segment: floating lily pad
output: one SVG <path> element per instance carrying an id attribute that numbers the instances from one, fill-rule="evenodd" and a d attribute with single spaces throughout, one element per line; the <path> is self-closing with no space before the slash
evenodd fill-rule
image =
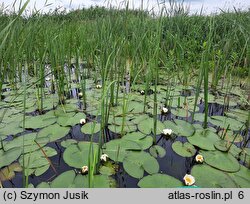
<path id="1" fill-rule="evenodd" d="M 242 150 L 234 144 L 233 143 L 229 150 L 229 154 L 230 152 L 235 158 L 239 158 L 237 157 L 241 154 L 240 153 Z"/>
<path id="2" fill-rule="evenodd" d="M 32 129 L 42 128 L 50 125 L 55 123 L 57 119 L 56 117 L 48 113 L 44 115 L 34 116 L 29 116 L 25 118 L 25 128 Z M 20 125 L 22 127 L 23 127 L 23 123 L 21 120 Z"/>
<path id="3" fill-rule="evenodd" d="M 63 154 L 63 158 L 64 160 L 69 166 L 77 168 L 82 168 L 82 166 L 87 166 L 89 161 L 89 153 L 90 145 L 92 145 L 94 155 L 96 153 L 97 153 L 98 148 L 98 144 L 94 143 L 91 144 L 90 142 L 78 142 L 78 144 L 73 144 L 67 147 Z"/>
<path id="4" fill-rule="evenodd" d="M 70 128 L 68 127 L 61 127 L 60 125 L 56 124 L 52 125 L 51 125 L 45 128 L 44 128 L 38 132 L 37 137 L 38 138 L 42 138 L 46 137 L 49 138 L 49 141 L 52 142 L 60 139 L 66 136 L 69 132 Z"/>
<path id="5" fill-rule="evenodd" d="M 124 117 L 112 117 L 112 115 L 109 119 L 108 123 L 112 125 L 121 126 L 124 124 L 124 126 L 131 126 L 135 125 L 133 121 L 132 121 L 130 117 L 127 116 L 123 118 Z"/>
<path id="6" fill-rule="evenodd" d="M 213 151 L 201 151 L 201 154 L 206 158 L 205 162 L 211 166 L 224 171 L 229 172 L 235 172 L 239 171 L 240 167 L 240 166 L 237 160 L 229 153 L 222 152 L 217 150 Z"/>
<path id="7" fill-rule="evenodd" d="M 87 124 L 83 125 L 81 129 L 82 133 L 87 134 L 92 134 L 92 133 L 94 134 L 100 131 L 100 127 L 101 127 L 99 123 L 89 122 L 91 123 L 85 123 Z"/>
<path id="8" fill-rule="evenodd" d="M 145 134 L 151 134 L 151 133 L 153 129 L 153 123 L 154 123 L 152 118 L 148 118 L 147 120 L 144 120 L 139 123 L 138 126 L 139 131 Z"/>
<path id="9" fill-rule="evenodd" d="M 58 105 L 58 98 L 53 96 L 52 94 L 51 98 L 46 98 L 43 102 L 43 110 L 50 110 L 54 108 Z"/>
<path id="10" fill-rule="evenodd" d="M 65 148 L 69 147 L 70 145 L 78 143 L 77 142 L 77 141 L 73 139 L 68 139 L 66 140 L 61 142 L 61 146 Z"/>
<path id="11" fill-rule="evenodd" d="M 250 167 L 250 149 L 248 148 L 243 148 L 241 153 L 240 154 L 240 158 L 243 163 L 248 167 Z"/>
<path id="12" fill-rule="evenodd" d="M 89 184 L 88 174 L 84 176 L 79 174 L 77 176 L 76 173 L 72 170 L 71 170 L 63 173 L 53 180 L 50 184 L 43 182 L 38 185 L 37 188 L 84 188 L 92 187 L 95 188 L 105 188 L 114 187 L 115 183 L 114 179 L 111 178 L 111 177 L 104 175 L 94 175 L 91 179 L 91 184 Z"/>
<path id="13" fill-rule="evenodd" d="M 115 169 L 113 167 L 109 166 L 101 166 L 100 170 L 98 171 L 103 175 L 108 175 L 109 176 L 115 174 Z"/>
<path id="14" fill-rule="evenodd" d="M 23 157 L 24 159 L 24 163 L 25 171 L 24 171 L 26 176 L 30 175 L 34 173 L 37 176 L 39 176 L 46 172 L 49 169 L 50 165 L 48 158 L 56 155 L 58 153 L 53 148 L 47 147 L 43 147 L 42 150 L 37 150 L 31 153 L 28 153 L 23 156 L 22 154 L 20 158 L 19 157 L 19 162 L 22 166 L 23 164 Z M 45 152 L 46 156 L 44 154 Z"/>
<path id="15" fill-rule="evenodd" d="M 216 103 L 221 105 L 225 105 L 224 97 L 220 97 L 214 101 Z M 230 98 L 229 103 L 228 105 L 231 106 L 237 106 L 237 102 L 232 100 L 232 98 Z"/>
<path id="16" fill-rule="evenodd" d="M 247 121 L 248 117 L 248 111 L 239 109 L 235 109 L 231 110 L 229 112 L 225 112 L 226 115 L 233 118 L 237 119 L 237 120 L 242 122 L 245 123 Z"/>
<path id="17" fill-rule="evenodd" d="M 189 123 L 183 120 L 174 120 L 174 122 L 167 120 L 168 121 L 164 121 L 165 128 L 172 129 L 174 134 L 176 134 L 180 136 L 183 136 L 188 137 L 193 135 L 195 131 L 195 129 L 192 124 Z"/>
<path id="18" fill-rule="evenodd" d="M 117 134 L 124 134 L 128 132 L 128 133 L 136 131 L 137 129 L 136 125 L 132 124 L 133 125 L 126 125 L 125 123 L 124 127 L 123 127 L 119 125 L 110 125 L 108 126 L 109 130 Z"/>
<path id="19" fill-rule="evenodd" d="M 50 184 L 46 182 L 40 182 L 42 183 L 38 184 L 36 188 L 50 188 Z"/>
<path id="20" fill-rule="evenodd" d="M 193 145 L 187 142 L 183 143 L 179 141 L 177 141 L 173 143 L 172 146 L 172 147 L 174 151 L 175 152 L 179 155 L 183 157 L 190 157 L 194 156 L 194 155 L 196 152 L 196 150 Z"/>
<path id="21" fill-rule="evenodd" d="M 157 173 L 159 170 L 159 165 L 156 159 L 150 155 L 150 154 L 143 151 L 136 152 L 134 151 L 132 152 L 131 150 L 125 157 L 123 162 L 123 166 L 126 172 L 131 176 L 135 178 L 142 178 L 144 174 L 144 169 L 147 173 L 152 174 Z"/>
<path id="22" fill-rule="evenodd" d="M 74 114 L 74 112 L 72 116 L 72 113 L 67 113 L 63 115 L 59 117 L 58 116 L 57 123 L 60 125 L 65 127 L 66 126 L 71 126 L 71 127 L 76 125 L 79 124 L 81 119 L 86 118 L 86 115 L 84 113 L 80 113 Z"/>
<path id="23" fill-rule="evenodd" d="M 229 126 L 229 129 L 232 130 L 239 130 L 244 124 L 242 122 L 238 121 L 238 120 L 223 116 L 211 116 L 209 119 L 209 123 L 210 121 L 213 125 L 218 126 L 225 129 Z"/>
<path id="24" fill-rule="evenodd" d="M 225 135 L 224 140 L 232 142 L 232 141 L 236 142 L 240 142 L 244 139 L 243 138 L 240 134 L 236 133 L 232 132 L 234 131 L 228 130 Z M 224 135 L 224 131 L 222 130 L 217 134 L 222 135 Z"/>
<path id="25" fill-rule="evenodd" d="M 245 188 L 249 188 L 250 186 L 250 170 L 244 166 L 240 165 L 240 171 L 239 171 L 235 173 L 228 173 L 228 174 L 235 182 L 238 186 L 236 187 Z"/>
<path id="26" fill-rule="evenodd" d="M 231 142 L 223 140 L 219 140 L 215 142 L 214 145 L 216 149 L 224 152 L 228 151 L 231 144 Z"/>
<path id="27" fill-rule="evenodd" d="M 18 147 L 13 147 L 15 148 L 12 148 L 6 151 L 3 151 L 3 149 L 0 149 L 0 168 L 5 167 L 3 166 L 7 166 L 13 162 L 18 159 L 22 152 L 22 149 Z"/>
<path id="28" fill-rule="evenodd" d="M 171 176 L 164 174 L 152 174 L 154 175 L 149 175 L 145 177 L 144 177 L 139 181 L 138 186 L 141 188 L 173 188 L 183 186 L 183 183 L 179 180 Z"/>
<path id="29" fill-rule="evenodd" d="M 215 133 L 209 130 L 209 129 L 206 129 L 202 130 L 197 130 L 193 136 L 187 138 L 190 143 L 195 146 L 197 146 L 202 149 L 207 150 L 215 150 L 214 143 L 220 140 L 219 136 Z"/>
<path id="30" fill-rule="evenodd" d="M 201 113 L 195 113 L 194 116 L 194 120 L 197 121 L 203 122 L 204 120 L 204 118 L 205 114 Z"/>
<path id="31" fill-rule="evenodd" d="M 194 165 L 191 171 L 192 176 L 194 176 L 196 181 L 195 184 L 196 185 L 200 187 L 211 188 L 233 188 L 237 187 L 233 181 L 229 176 L 228 174 L 224 172 L 211 167 L 205 164 L 201 165 Z"/>
<path id="32" fill-rule="evenodd" d="M 129 133 L 122 137 L 122 140 L 128 140 L 136 142 L 141 148 L 143 150 L 148 149 L 153 143 L 153 138 L 151 136 L 147 136 L 139 132 L 132 132 L 134 133 Z"/>
<path id="33" fill-rule="evenodd" d="M 154 157 L 157 158 L 158 157 L 163 158 L 166 154 L 166 150 L 160 146 L 159 145 L 156 145 L 152 146 L 149 150 L 150 154 Z"/>
<path id="34" fill-rule="evenodd" d="M 140 102 L 135 101 L 131 101 L 130 102 L 129 101 L 127 105 L 127 109 L 129 112 L 136 113 L 142 113 L 144 109 L 144 104 Z"/>
<path id="35" fill-rule="evenodd" d="M 153 118 L 148 118 L 145 120 L 143 120 L 138 123 L 138 127 L 139 131 L 145 134 L 149 134 L 153 133 L 154 129 L 154 122 Z M 156 132 L 157 135 L 161 134 L 163 129 L 164 129 L 164 125 L 161 121 L 157 121 L 157 125 Z"/>
<path id="36" fill-rule="evenodd" d="M 17 137 L 10 141 L 4 142 L 3 143 L 5 151 L 15 147 L 18 147 L 23 150 L 24 153 L 27 153 L 32 152 L 40 148 L 39 147 L 37 144 L 38 143 L 40 146 L 41 147 L 45 146 L 49 141 L 49 139 L 45 137 L 37 138 L 36 137 L 36 133 L 29 133 L 31 134 L 27 134 Z M 35 143 L 36 140 L 37 143 Z"/>
<path id="37" fill-rule="evenodd" d="M 76 175 L 74 171 L 72 170 L 68 171 L 67 171 L 61 174 L 55 178 L 52 182 L 50 186 L 52 188 L 70 188 L 74 187 L 74 182 Z M 83 185 L 82 186 L 83 188 Z"/>
<path id="38" fill-rule="evenodd" d="M 194 124 L 193 125 L 196 130 L 204 130 L 204 129 L 201 124 L 196 124 L 198 123 Z M 212 127 L 208 127 L 207 129 L 215 133 L 218 131 L 216 129 Z"/>
<path id="39" fill-rule="evenodd" d="M 139 116 L 135 115 L 137 116 L 133 119 L 133 123 L 135 124 L 138 124 L 143 121 L 146 120 L 151 120 L 153 119 L 146 114 L 141 114 L 143 115 L 137 115 Z"/>
<path id="40" fill-rule="evenodd" d="M 114 139 L 103 145 L 103 152 L 109 156 L 109 158 L 113 160 L 113 161 L 117 161 L 122 162 L 126 154 L 128 154 L 130 150 L 141 150 L 142 147 L 137 143 L 134 141 L 130 140 L 118 139 Z"/>
<path id="41" fill-rule="evenodd" d="M 57 106 L 56 113 L 63 113 L 67 112 L 65 113 L 73 112 L 77 111 L 77 107 L 76 104 L 72 104 L 68 103 L 68 104 L 61 105 L 63 104 L 61 104 Z"/>
<path id="42" fill-rule="evenodd" d="M 182 117 L 189 117 L 191 115 L 190 112 L 185 109 L 181 108 L 176 108 L 178 109 L 171 109 L 171 113 L 175 115 L 175 116 Z"/>
<path id="43" fill-rule="evenodd" d="M 9 135 L 15 135 L 24 131 L 24 129 L 20 127 L 18 122 L 14 120 L 12 121 L 11 121 L 8 123 L 1 123 L 0 132 L 0 138 L 1 136 L 3 140 L 3 137 L 5 137 Z"/>

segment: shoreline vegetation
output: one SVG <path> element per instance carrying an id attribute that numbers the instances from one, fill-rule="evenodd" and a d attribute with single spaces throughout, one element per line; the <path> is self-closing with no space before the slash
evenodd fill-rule
<path id="1" fill-rule="evenodd" d="M 56 10 L 43 14 L 35 9 L 28 18 L 25 13 L 29 0 L 16 13 L 0 10 L 0 187 L 7 187 L 143 187 L 180 187 L 185 185 L 203 187 L 249 187 L 250 175 L 249 171 L 250 161 L 249 143 L 250 137 L 249 125 L 250 119 L 250 57 L 250 11 L 221 12 L 220 14 L 207 16 L 198 14 L 189 15 L 183 4 L 171 2 L 171 8 L 163 8 L 157 17 L 144 10 L 120 9 L 97 7 L 75 10 L 68 12 Z"/>

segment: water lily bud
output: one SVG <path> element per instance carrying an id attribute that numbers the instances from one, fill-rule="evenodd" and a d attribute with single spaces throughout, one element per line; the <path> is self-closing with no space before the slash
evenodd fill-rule
<path id="1" fill-rule="evenodd" d="M 97 89 L 101 89 L 103 87 L 99 84 L 97 84 L 96 87 Z"/>
<path id="2" fill-rule="evenodd" d="M 86 174 L 88 171 L 88 166 L 83 166 L 81 170 L 82 174 Z"/>
<path id="3" fill-rule="evenodd" d="M 145 93 L 144 89 L 143 91 L 142 89 L 140 92 L 141 95 L 144 95 Z"/>
<path id="4" fill-rule="evenodd" d="M 163 129 L 162 133 L 165 135 L 171 135 L 172 133 L 172 129 Z"/>
<path id="5" fill-rule="evenodd" d="M 202 155 L 198 154 L 198 156 L 197 154 L 195 158 L 196 162 L 201 163 L 203 163 L 204 159 Z"/>
<path id="6" fill-rule="evenodd" d="M 100 158 L 102 161 L 106 162 L 108 158 L 108 155 L 106 154 L 102 154 Z"/>
<path id="7" fill-rule="evenodd" d="M 82 124 L 82 125 L 86 123 L 86 119 L 82 118 L 84 119 L 80 119 L 80 124 Z"/>
<path id="8" fill-rule="evenodd" d="M 161 113 L 167 113 L 168 112 L 168 108 L 164 107 L 163 107 L 161 111 L 163 112 Z"/>
<path id="9" fill-rule="evenodd" d="M 78 94 L 79 97 L 82 97 L 83 95 L 82 91 L 81 93 L 80 91 Z"/>
<path id="10" fill-rule="evenodd" d="M 185 185 L 190 186 L 194 184 L 195 183 L 195 179 L 192 175 L 186 174 L 183 179 L 185 183 Z"/>

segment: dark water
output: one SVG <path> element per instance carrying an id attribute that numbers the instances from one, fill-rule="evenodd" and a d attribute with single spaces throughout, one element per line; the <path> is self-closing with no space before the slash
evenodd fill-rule
<path id="1" fill-rule="evenodd" d="M 172 150 L 171 146 L 174 141 L 169 139 L 167 141 L 165 138 L 158 136 L 157 138 L 158 142 L 157 144 L 163 147 L 166 151 L 166 155 L 162 158 L 157 159 L 159 163 L 160 167 L 160 172 L 173 176 L 181 180 L 184 176 L 184 175 L 190 171 L 192 164 L 192 158 L 184 158 L 178 155 Z M 29 176 L 29 182 L 36 186 L 40 183 L 46 181 L 44 182 L 52 181 L 56 176 L 66 171 L 74 169 L 66 164 L 63 159 L 63 153 L 65 148 L 60 145 L 60 142 L 53 142 L 46 145 L 53 148 L 57 151 L 57 155 L 49 158 L 51 161 L 57 172 L 57 175 L 56 175 L 51 166 L 45 173 L 40 176 Z M 132 177 L 127 174 L 124 170 L 122 164 L 120 163 L 118 172 L 112 177 L 117 181 L 117 187 L 124 188 L 138 188 L 137 184 L 139 180 Z M 90 141 L 90 136 L 82 133 L 80 125 L 75 125 L 71 130 L 68 135 L 61 140 L 70 139 L 74 139 L 78 141 Z M 3 182 L 3 187 L 17 187 L 15 188 L 23 187 L 22 174 L 20 171 L 20 173 L 16 173 L 16 175 L 11 181 L 7 181 Z M 109 132 L 107 140 L 119 138 L 116 134 Z M 175 140 L 186 141 L 186 138 L 182 137 L 177 137 Z M 93 139 L 96 143 L 98 140 L 98 134 L 96 134 Z"/>
<path id="2" fill-rule="evenodd" d="M 177 137 L 173 139 L 166 139 L 165 137 L 157 136 L 157 145 L 159 145 L 166 150 L 166 155 L 162 158 L 157 158 L 158 162 L 160 166 L 160 173 L 167 174 L 176 178 L 182 181 L 182 179 L 186 173 L 190 173 L 191 169 L 194 164 L 194 157 L 196 156 L 185 158 L 187 157 L 182 157 L 175 153 L 172 149 L 172 143 L 177 140 L 182 142 L 186 142 L 188 140 L 184 137 Z M 35 186 L 42 182 L 47 182 L 51 181 L 58 175 L 66 171 L 74 169 L 66 164 L 63 159 L 63 153 L 65 148 L 60 145 L 60 141 L 68 139 L 74 139 L 78 141 L 90 141 L 90 135 L 86 135 L 81 132 L 81 125 L 77 125 L 72 127 L 69 133 L 63 138 L 59 141 L 50 143 L 47 146 L 54 148 L 57 152 L 57 155 L 49 158 L 56 170 L 57 174 L 54 171 L 51 166 L 43 175 L 37 177 L 33 175 L 29 176 L 29 182 Z M 138 188 L 137 184 L 139 180 L 132 177 L 127 174 L 124 170 L 122 164 L 120 164 L 117 173 L 113 177 L 117 183 L 117 187 L 122 188 Z M 7 181 L 3 182 L 3 187 L 17 187 L 15 188 L 23 187 L 22 173 L 16 173 L 16 175 L 11 181 Z M 225 106 L 214 103 L 210 103 L 209 106 L 209 116 L 214 115 L 224 115 Z M 169 120 L 177 118 L 186 120 L 191 122 L 191 117 L 187 118 L 176 117 L 170 113 L 165 115 L 159 115 L 158 119 L 162 121 Z M 107 137 L 106 140 L 108 141 L 114 139 L 119 138 L 119 136 L 107 130 L 106 132 Z M 79 90 L 73 90 L 70 95 L 75 99 L 78 95 Z M 199 112 L 202 113 L 204 112 L 204 103 L 200 102 L 199 107 Z M 93 140 L 94 142 L 98 142 L 98 133 L 94 135 Z M 30 132 L 32 131 L 26 131 L 18 135 L 19 136 Z M 35 111 L 29 115 L 35 115 L 40 114 Z M 6 140 L 11 140 L 14 138 L 10 136 Z M 94 116 L 87 115 L 90 120 Z M 250 136 L 248 133 L 248 140 Z M 238 143 L 237 146 L 241 146 Z M 208 124 L 211 126 L 213 124 Z M 147 175 L 145 172 L 145 176 Z"/>

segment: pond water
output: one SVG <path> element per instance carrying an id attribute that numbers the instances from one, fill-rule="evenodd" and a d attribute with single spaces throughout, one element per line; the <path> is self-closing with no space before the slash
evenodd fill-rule
<path id="1" fill-rule="evenodd" d="M 182 130 L 178 131 L 178 128 L 190 131 L 190 126 L 181 127 L 180 121 L 188 121 L 182 125 L 191 124 L 192 119 L 191 114 L 192 106 L 188 111 L 182 107 L 178 107 L 180 103 L 183 107 L 183 100 L 190 99 L 192 104 L 194 97 L 193 89 L 187 92 L 182 90 L 173 100 L 173 106 L 168 114 L 158 114 L 157 120 L 160 125 L 164 124 L 179 124 L 173 137 L 166 137 L 162 134 L 158 134 L 156 138 L 156 144 L 164 149 L 164 155 L 156 158 L 159 166 L 158 171 L 150 174 L 150 170 L 144 172 L 142 177 L 145 178 L 151 174 L 153 175 L 157 173 L 170 176 L 182 182 L 185 174 L 192 174 L 192 167 L 198 166 L 195 157 L 200 151 L 204 151 L 204 147 L 195 140 L 189 140 L 189 135 L 185 135 Z M 220 134 L 219 130 L 224 128 L 224 130 L 228 128 L 228 124 L 233 121 L 236 125 L 229 126 L 229 130 L 232 130 L 234 134 L 240 132 L 243 138 L 234 141 L 236 150 L 239 155 L 231 153 L 239 160 L 240 165 L 238 170 L 231 170 L 223 167 L 213 166 L 214 168 L 233 176 L 239 172 L 245 177 L 247 183 L 250 178 L 249 170 L 239 170 L 240 168 L 249 167 L 249 141 L 250 135 L 249 130 L 240 127 L 245 125 L 242 120 L 235 122 L 238 118 L 230 119 L 230 122 L 222 122 L 220 117 L 224 117 L 231 110 L 240 110 L 239 104 L 233 103 L 229 106 L 218 103 L 214 99 L 214 103 L 210 102 L 208 114 L 210 118 L 208 125 L 215 134 Z M 64 172 L 74 170 L 78 175 L 81 169 L 67 163 L 63 155 L 65 151 L 70 145 L 66 147 L 61 145 L 61 141 L 74 140 L 75 142 L 84 141 L 91 141 L 91 135 L 83 133 L 82 129 L 86 125 L 81 125 L 74 121 L 68 130 L 66 135 L 61 135 L 59 139 L 46 143 L 46 147 L 51 147 L 56 151 L 56 155 L 49 157 L 57 173 L 54 170 L 50 165 L 41 175 L 37 176 L 33 173 L 29 176 L 28 183 L 36 186 L 43 182 L 52 182 L 56 177 Z M 142 113 L 141 109 L 144 96 L 137 93 L 134 94 L 133 104 L 128 109 L 131 115 L 126 122 L 126 128 L 133 128 L 132 132 L 145 135 L 139 138 L 145 139 L 152 136 L 152 131 L 147 132 L 147 127 L 140 126 L 144 120 L 151 121 L 152 105 L 152 90 L 147 94 L 149 99 L 147 114 Z M 137 188 L 140 180 L 133 175 L 133 170 L 126 171 L 123 162 L 119 161 L 116 172 L 109 176 L 116 181 L 116 187 L 125 188 Z M 4 146 L 18 137 L 24 137 L 28 134 L 33 133 L 38 133 L 51 124 L 42 127 L 33 129 L 29 127 L 23 132 L 6 135 L 0 131 L 1 140 Z M 22 172 L 16 172 L 14 178 L 2 182 L 3 187 L 23 187 L 23 176 Z M 82 105 L 82 101 L 78 98 L 79 88 L 72 88 L 68 94 L 69 106 L 73 104 L 81 111 Z M 105 143 L 115 140 L 120 140 L 120 136 L 119 131 L 113 132 L 114 126 L 118 129 L 119 125 L 113 125 L 109 121 L 109 125 L 106 129 Z M 175 150 L 172 145 L 178 141 L 182 144 L 189 143 L 192 147 L 192 156 L 180 156 L 187 149 Z M 87 120 L 87 124 L 94 120 L 99 124 L 102 118 L 97 114 L 96 109 L 87 108 L 85 112 Z M 204 114 L 204 103 L 202 99 L 198 102 L 196 115 L 202 116 L 197 118 L 194 124 L 198 124 L 202 125 L 202 118 Z M 57 110 L 60 105 L 51 106 L 52 101 L 49 97 L 49 102 L 45 104 L 48 108 L 44 110 L 42 115 L 46 115 L 52 111 Z M 5 88 L 2 97 L 4 106 L 0 109 L 4 110 L 7 106 L 8 92 L 12 93 L 10 88 Z M 32 118 L 40 115 L 40 111 L 27 111 L 26 116 Z M 100 95 L 102 91 L 89 88 L 87 93 Z M 160 99 L 162 99 L 158 106 L 163 106 L 165 92 L 159 92 Z M 141 150 L 150 155 L 151 153 L 150 148 L 154 145 L 151 142 L 148 147 Z M 93 142 L 98 143 L 99 135 L 98 131 L 93 136 Z M 239 187 L 245 187 L 245 183 L 234 178 Z M 17 100 L 15 105 L 10 109 L 20 109 L 19 105 L 21 100 Z M 121 110 L 121 106 L 113 110 L 118 114 L 113 115 L 110 111 L 112 117 L 116 117 Z M 206 152 L 216 151 L 220 151 L 216 148 L 205 147 Z M 57 122 L 61 125 L 68 122 L 65 118 L 70 116 L 70 112 L 64 116 L 65 121 Z M 18 110 L 16 113 L 7 115 L 9 121 L 13 117 L 19 114 Z M 143 118 L 133 125 L 130 121 L 135 121 L 138 115 Z M 201 131 L 201 126 L 192 127 L 194 132 Z M 241 113 L 247 118 L 248 111 L 241 110 Z M 91 102 L 96 103 L 97 100 L 96 95 Z M 4 125 L 9 125 L 10 122 L 3 120 Z M 218 185 L 224 187 L 228 185 L 219 183 Z M 212 165 L 209 162 L 203 166 Z M 200 181 L 201 187 L 205 181 Z M 224 139 L 230 143 L 231 139 Z M 199 177 L 199 172 L 194 172 Z M 163 123 L 173 121 L 175 123 Z M 130 135 L 129 130 L 126 135 Z M 241 158 L 240 154 L 245 154 Z M 58 118 L 62 117 L 59 113 Z M 48 133 L 46 137 L 50 137 Z M 244 149 L 244 153 L 240 151 Z M 107 149 L 107 152 L 112 150 Z M 15 158 L 11 163 L 16 160 Z M 55 124 L 56 120 L 52 124 Z"/>

